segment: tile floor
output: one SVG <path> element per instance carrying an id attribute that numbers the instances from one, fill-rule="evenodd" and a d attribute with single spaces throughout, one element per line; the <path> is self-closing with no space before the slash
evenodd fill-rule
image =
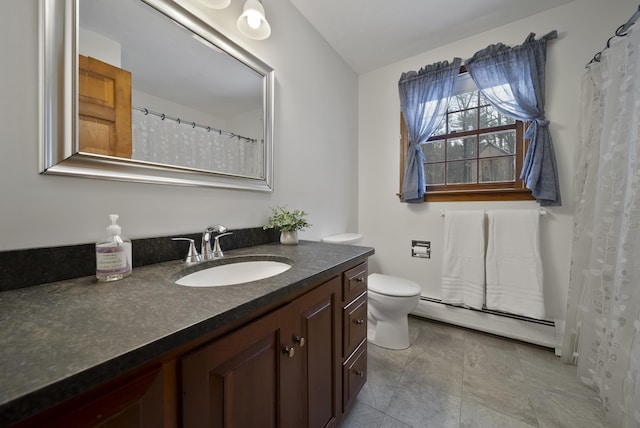
<path id="1" fill-rule="evenodd" d="M 606 427 L 597 394 L 577 381 L 575 367 L 564 364 L 550 350 L 441 323 L 410 317 L 409 324 L 412 344 L 407 350 L 393 351 L 368 344 L 368 379 L 341 428 L 359 428 L 478 427 L 495 428 L 566 427 L 577 428 Z"/>

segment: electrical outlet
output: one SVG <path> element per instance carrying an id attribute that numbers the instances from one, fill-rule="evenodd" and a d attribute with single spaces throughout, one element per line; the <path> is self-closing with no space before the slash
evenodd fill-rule
<path id="1" fill-rule="evenodd" d="M 430 258 L 431 248 L 431 241 L 412 240 L 411 251 L 411 256 L 421 258 Z"/>

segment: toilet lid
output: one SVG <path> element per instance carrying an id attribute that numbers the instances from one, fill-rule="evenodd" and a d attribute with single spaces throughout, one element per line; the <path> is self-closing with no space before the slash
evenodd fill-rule
<path id="1" fill-rule="evenodd" d="M 324 242 L 340 244 L 351 244 L 358 243 L 362 240 L 363 236 L 361 234 L 353 233 L 341 233 L 343 234 L 333 235 L 322 239 L 323 243 Z"/>
<path id="2" fill-rule="evenodd" d="M 373 273 L 368 276 L 368 289 L 376 293 L 389 296 L 404 297 L 419 295 L 421 291 L 421 287 L 414 282 L 403 278 Z"/>

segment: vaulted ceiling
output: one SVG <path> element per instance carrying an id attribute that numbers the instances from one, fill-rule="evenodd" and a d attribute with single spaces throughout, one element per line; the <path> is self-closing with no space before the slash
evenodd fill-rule
<path id="1" fill-rule="evenodd" d="M 356 73 L 361 74 L 438 47 L 567 3 L 574 0 L 298 0 L 289 0 L 351 67 Z M 264 1 L 265 6 L 268 15 L 268 1 Z"/>

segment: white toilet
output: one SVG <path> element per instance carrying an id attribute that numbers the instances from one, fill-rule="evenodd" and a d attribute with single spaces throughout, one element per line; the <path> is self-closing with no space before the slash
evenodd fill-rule
<path id="1" fill-rule="evenodd" d="M 418 304 L 420 297 L 421 287 L 416 283 L 403 278 L 373 273 L 368 276 L 368 327 L 367 338 L 369 342 L 379 346 L 391 349 L 404 349 L 410 346 L 408 324 L 408 315 Z M 362 235 L 353 233 L 344 233 L 322 239 L 323 242 L 346 244 L 358 244 L 362 239 Z"/>
<path id="2" fill-rule="evenodd" d="M 408 324 L 408 315 L 419 303 L 421 287 L 413 281 L 398 277 L 373 273 L 368 276 L 368 341 L 379 346 L 391 349 L 404 349 L 410 346 Z"/>

